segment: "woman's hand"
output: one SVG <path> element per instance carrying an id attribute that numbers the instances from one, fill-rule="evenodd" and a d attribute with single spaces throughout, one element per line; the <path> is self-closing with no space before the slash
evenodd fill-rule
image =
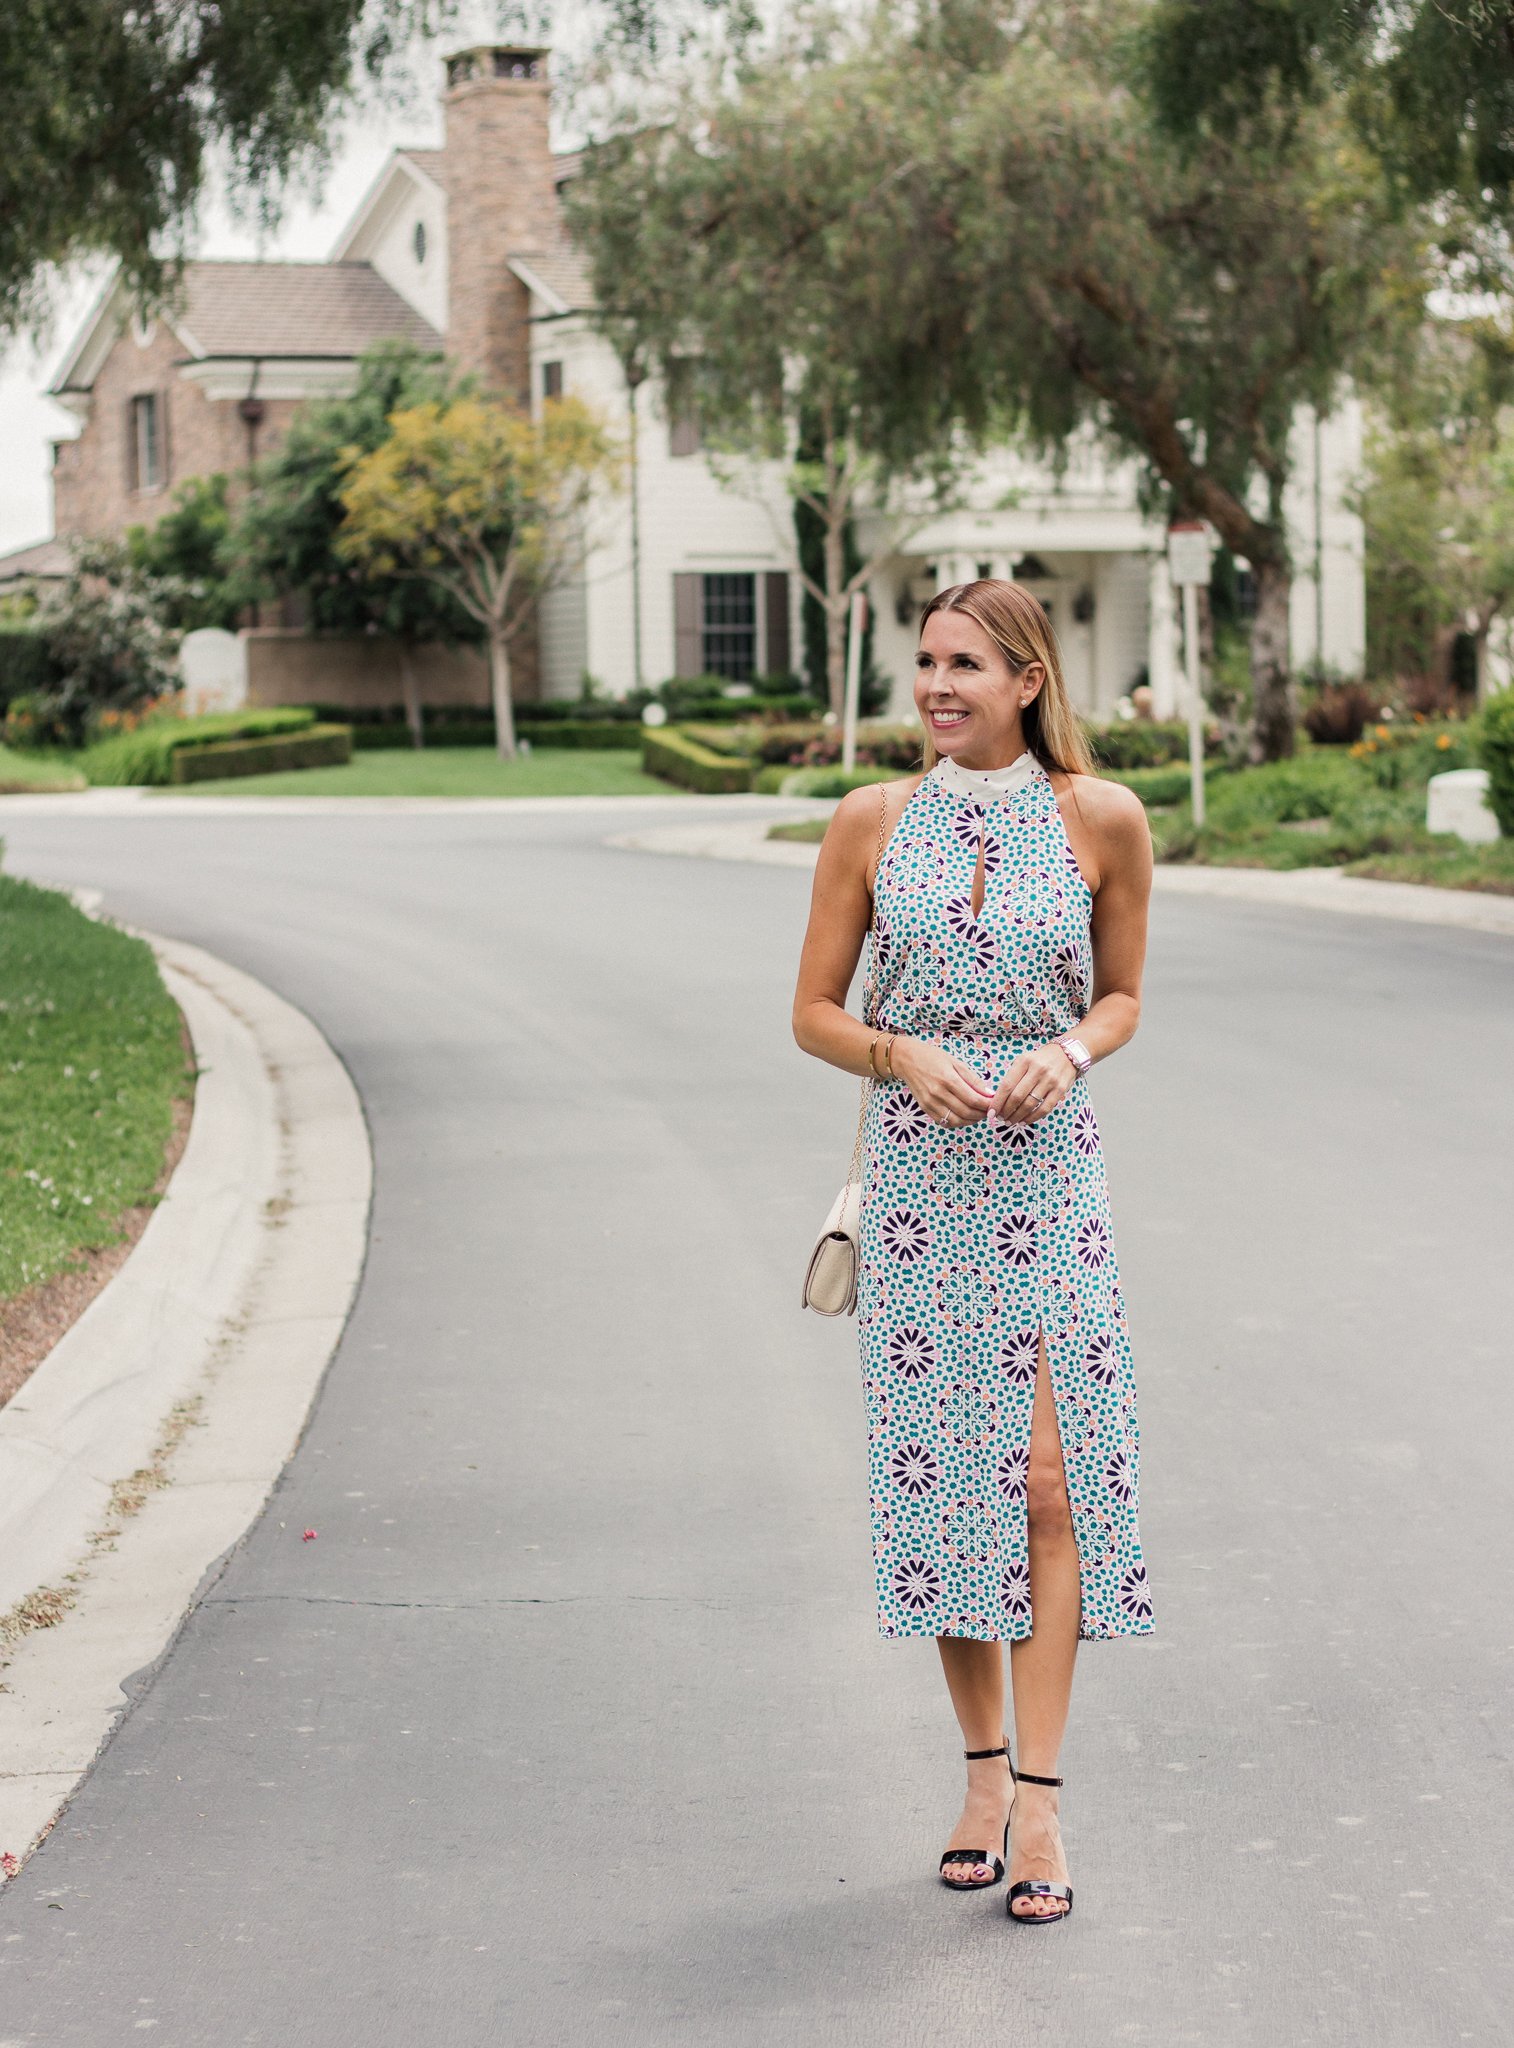
<path id="1" fill-rule="evenodd" d="M 1077 1077 L 1077 1071 L 1070 1057 L 1058 1043 L 1053 1041 L 1034 1050 L 1019 1055 L 1011 1065 L 993 1099 L 993 1112 L 1003 1121 L 1032 1123 L 1047 1115 L 1065 1099 Z"/>
<path id="2" fill-rule="evenodd" d="M 892 1065 L 895 1076 L 904 1081 L 914 1098 L 933 1120 L 946 1126 L 959 1126 L 984 1119 L 994 1098 L 986 1080 L 968 1065 L 933 1045 L 900 1037 L 893 1044 Z"/>

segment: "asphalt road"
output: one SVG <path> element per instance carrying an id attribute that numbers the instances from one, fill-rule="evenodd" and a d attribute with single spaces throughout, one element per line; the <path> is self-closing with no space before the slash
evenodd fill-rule
<path id="1" fill-rule="evenodd" d="M 851 1087 L 792 1048 L 786 1016 L 808 885 L 804 874 L 609 850 L 624 812 L 241 818 L 4 818 L 12 871 L 102 889 L 117 915 L 211 948 L 306 1009 L 351 1067 L 371 1120 L 378 1173 L 371 1253 L 356 1308 L 303 1442 L 268 1509 L 189 1621 L 44 1847 L 0 1900 L 0 2048 L 240 2048 L 625 2042 L 657 2048 L 907 2048 L 946 2041 L 1220 2048 L 1416 2048 L 1509 2042 L 1514 1985 L 1510 1810 L 1514 1395 L 1514 946 L 1497 937 L 1198 900 L 1158 902 L 1142 1033 L 1096 1077 L 1143 1405 L 1143 1522 L 1158 1634 L 1082 1648 L 1062 1799 L 1078 1910 L 1065 1928 L 1027 1933 L 933 1882 L 961 1772 L 932 1648 L 875 1638 L 854 1332 L 798 1312 L 801 1260 L 846 1160 Z"/>

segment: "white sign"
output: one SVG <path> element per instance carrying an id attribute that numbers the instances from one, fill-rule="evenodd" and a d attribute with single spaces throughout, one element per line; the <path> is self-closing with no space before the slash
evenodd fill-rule
<path id="1" fill-rule="evenodd" d="M 247 695 L 246 652 L 244 643 L 236 635 L 219 628 L 202 628 L 185 634 L 180 646 L 179 666 L 183 681 L 183 710 L 189 715 L 237 710 L 245 704 Z"/>
<path id="2" fill-rule="evenodd" d="M 1211 553 L 1208 529 L 1201 522 L 1182 522 L 1171 525 L 1168 530 L 1168 555 L 1171 580 L 1175 586 L 1208 585 L 1211 574 Z"/>

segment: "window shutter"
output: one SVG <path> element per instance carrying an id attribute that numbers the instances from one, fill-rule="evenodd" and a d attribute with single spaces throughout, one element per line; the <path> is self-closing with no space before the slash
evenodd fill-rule
<path id="1" fill-rule="evenodd" d="M 137 424 L 135 398 L 127 398 L 124 404 L 124 471 L 127 491 L 134 492 L 139 488 L 137 449 Z"/>
<path id="2" fill-rule="evenodd" d="M 764 575 L 765 670 L 769 675 L 787 673 L 791 667 L 789 590 L 789 577 L 785 571 L 769 572 Z"/>
<path id="3" fill-rule="evenodd" d="M 702 577 L 696 573 L 675 573 L 674 579 L 675 675 L 679 677 L 693 677 L 702 673 Z"/>
<path id="4" fill-rule="evenodd" d="M 166 388 L 157 395 L 160 482 L 166 488 L 172 483 L 169 393 Z"/>

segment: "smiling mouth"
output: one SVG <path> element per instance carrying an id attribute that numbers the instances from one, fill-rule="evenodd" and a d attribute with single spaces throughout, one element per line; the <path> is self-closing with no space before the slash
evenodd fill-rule
<path id="1" fill-rule="evenodd" d="M 932 724 L 943 729 L 951 729 L 965 721 L 969 714 L 965 710 L 941 708 L 932 708 L 928 714 Z"/>

